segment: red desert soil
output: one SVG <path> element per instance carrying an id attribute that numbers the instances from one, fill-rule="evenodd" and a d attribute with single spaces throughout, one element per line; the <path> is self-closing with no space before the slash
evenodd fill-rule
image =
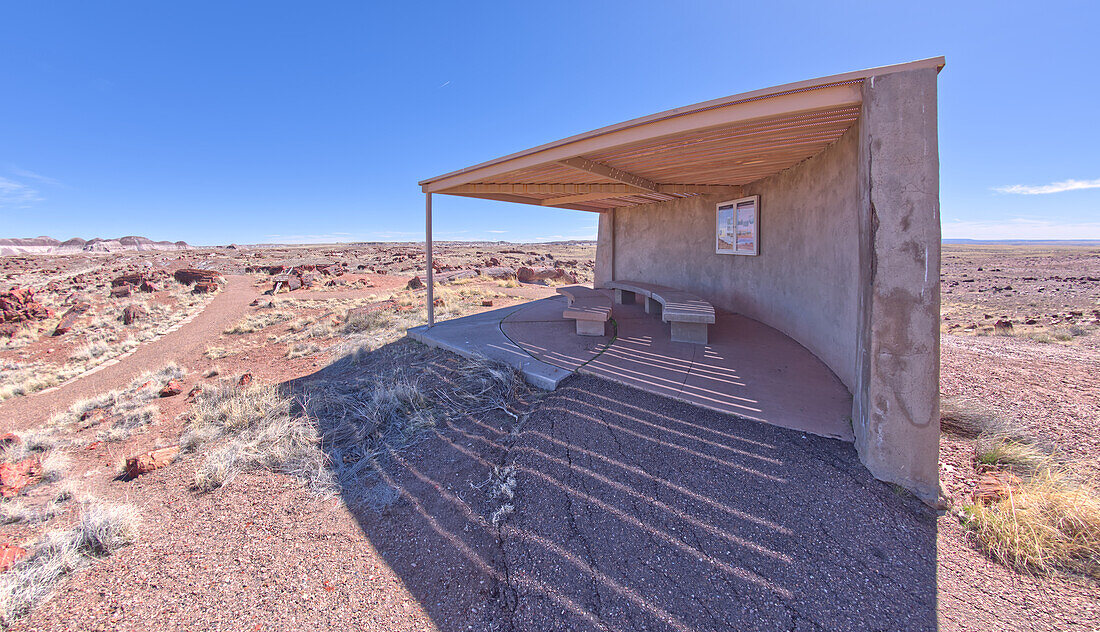
<path id="1" fill-rule="evenodd" d="M 1094 580 L 1060 573 L 1044 578 L 1022 574 L 991 561 L 949 512 L 941 514 L 871 478 L 850 445 L 705 411 L 590 377 L 572 378 L 517 417 L 498 410 L 449 418 L 385 460 L 376 481 L 365 487 L 342 486 L 334 496 L 317 496 L 295 477 L 267 472 L 242 473 L 222 488 L 202 494 L 191 487 L 201 453 L 128 481 L 115 475 L 121 457 L 177 442 L 184 423 L 175 417 L 191 406 L 183 395 L 159 401 L 163 412 L 158 422 L 123 443 L 72 450 L 68 477 L 79 481 L 82 494 L 136 505 L 143 520 L 139 541 L 63 580 L 51 596 L 12 628 L 29 630 L 1100 630 L 1100 585 Z M 1055 272 L 1046 276 L 1100 277 L 1100 252 L 946 248 L 944 287 L 974 288 L 971 295 L 945 295 L 949 325 L 964 319 L 972 331 L 951 330 L 943 339 L 942 387 L 945 397 L 975 397 L 1027 427 L 1087 469 L 1096 467 L 1100 390 L 1096 327 L 1091 317 L 1071 317 L 1077 335 L 1047 343 L 1028 337 L 1029 329 L 1065 327 L 1071 311 L 1086 314 L 1100 301 L 1100 285 L 1046 280 L 1033 261 L 1041 260 Z M 382 347 L 359 357 L 348 356 L 337 333 L 316 339 L 323 350 L 298 358 L 285 358 L 293 324 L 312 320 L 338 330 L 347 307 L 247 307 L 271 283 L 263 276 L 229 277 L 229 287 L 187 327 L 141 347 L 129 359 L 56 390 L 0 403 L 1 432 L 43 424 L 53 409 L 94 393 L 123 386 L 139 372 L 158 369 L 172 358 L 187 370 L 183 391 L 212 382 L 201 373 L 217 364 L 225 376 L 251 370 L 258 381 L 305 388 L 386 373 L 387 363 L 399 358 L 434 383 L 446 379 L 456 360 L 413 343 L 382 341 Z M 422 300 L 423 294 L 398 291 L 415 269 L 418 253 L 412 246 L 332 247 L 188 254 L 221 261 L 226 272 L 241 271 L 245 263 L 347 259 L 390 270 L 385 287 L 291 292 L 286 299 L 359 300 L 397 293 L 398 300 Z M 965 502 L 976 480 L 973 440 L 943 434 L 941 464 L 945 489 L 955 502 Z M 456 265 L 471 265 L 492 255 L 516 265 L 544 259 L 553 245 L 445 245 L 447 256 Z M 448 309 L 478 309 L 484 292 L 535 299 L 552 291 L 542 286 L 503 287 L 488 282 L 465 287 L 470 296 L 450 295 Z M 263 316 L 285 309 L 291 318 L 243 335 L 221 333 L 244 316 Z M 981 335 L 993 320 L 1043 316 L 1013 336 Z M 570 243 L 556 258 L 583 259 L 578 271 L 589 270 L 591 251 Z M 0 526 L 0 533 L 34 541 L 27 527 Z M 489 492 L 507 476 L 512 478 L 512 498 Z M 211 346 L 233 353 L 217 360 L 203 354 Z"/>
<path id="2" fill-rule="evenodd" d="M 224 329 L 241 318 L 250 304 L 260 293 L 252 291 L 250 278 L 242 276 L 227 276 L 225 289 L 196 316 L 177 330 L 144 344 L 131 354 L 120 359 L 117 363 L 106 366 L 47 391 L 0 402 L 0 419 L 21 420 L 40 420 L 68 407 L 74 402 L 120 387 L 144 372 L 158 368 L 170 362 L 177 362 L 199 353 Z"/>

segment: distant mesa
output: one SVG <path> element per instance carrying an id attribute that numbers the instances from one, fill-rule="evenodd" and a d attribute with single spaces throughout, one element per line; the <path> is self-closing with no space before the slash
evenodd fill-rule
<path id="1" fill-rule="evenodd" d="M 110 239 L 95 238 L 88 240 L 75 237 L 62 242 L 47 235 L 31 238 L 0 238 L 0 256 L 27 254 L 73 254 L 91 252 L 150 251 L 170 251 L 191 249 L 192 247 L 185 242 L 154 241 L 148 238 L 139 236 L 127 236 Z"/>

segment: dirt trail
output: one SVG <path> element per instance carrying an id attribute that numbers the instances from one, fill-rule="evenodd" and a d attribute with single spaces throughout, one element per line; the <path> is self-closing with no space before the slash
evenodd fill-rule
<path id="1" fill-rule="evenodd" d="M 179 361 L 184 358 L 202 352 L 212 339 L 227 327 L 243 317 L 250 302 L 259 296 L 259 291 L 252 287 L 252 278 L 245 276 L 226 276 L 227 286 L 195 318 L 178 329 L 141 346 L 132 354 L 123 358 L 119 362 L 73 380 L 57 388 L 35 394 L 10 399 L 0 404 L 0 430 L 8 431 L 40 424 L 54 413 L 65 409 L 75 402 L 124 385 L 145 371 L 156 369 L 171 361 Z"/>

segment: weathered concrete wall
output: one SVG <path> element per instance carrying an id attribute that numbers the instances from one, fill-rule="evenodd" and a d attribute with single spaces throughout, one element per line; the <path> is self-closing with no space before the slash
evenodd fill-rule
<path id="1" fill-rule="evenodd" d="M 876 477 L 903 485 L 931 503 L 938 495 L 939 393 L 940 236 L 937 119 L 937 72 L 933 68 L 890 74 L 864 81 L 860 149 L 861 306 L 860 321 L 859 388 L 854 391 L 853 429 L 860 458 Z"/>
<path id="2" fill-rule="evenodd" d="M 609 278 L 654 282 L 693 291 L 720 307 L 760 320 L 800 342 L 829 366 L 853 393 L 853 429 L 860 458 L 876 477 L 902 485 L 930 503 L 938 496 L 940 245 L 936 69 L 887 74 L 864 81 L 861 121 L 821 154 L 775 176 L 745 186 L 744 195 L 761 195 L 759 257 L 714 254 L 716 195 L 623 209 L 601 216 L 597 258 L 597 284 Z"/>
<path id="3" fill-rule="evenodd" d="M 597 248 L 594 272 L 594 287 L 598 288 L 605 287 L 606 283 L 612 280 L 612 265 L 614 250 L 614 226 L 615 210 L 599 213 L 599 218 L 597 238 Z"/>
<path id="4" fill-rule="evenodd" d="M 832 369 L 850 390 L 856 391 L 859 308 L 859 193 L 858 186 L 859 129 L 857 125 L 821 154 L 779 174 L 746 186 L 744 195 L 761 195 L 759 256 L 720 255 L 715 253 L 715 205 L 726 198 L 711 196 L 683 199 L 661 204 L 616 209 L 614 220 L 613 278 L 658 283 L 694 292 L 724 309 L 744 314 L 778 329 L 809 349 Z M 601 220 L 599 250 L 603 248 L 604 224 Z M 598 251 L 597 273 L 601 265 Z"/>

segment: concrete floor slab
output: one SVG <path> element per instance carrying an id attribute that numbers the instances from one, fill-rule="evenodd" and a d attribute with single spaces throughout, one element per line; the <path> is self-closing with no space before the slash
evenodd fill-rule
<path id="1" fill-rule="evenodd" d="M 469 358 L 485 357 L 502 362 L 519 370 L 532 385 L 547 390 L 554 390 L 560 381 L 572 374 L 569 370 L 541 361 L 513 343 L 500 329 L 500 324 L 504 317 L 518 309 L 514 306 L 437 323 L 434 327 L 420 326 L 408 330 L 409 337 L 430 346 L 447 350 Z M 569 328 L 574 328 L 570 321 Z"/>
<path id="2" fill-rule="evenodd" d="M 800 344 L 775 329 L 741 315 L 717 310 L 715 324 L 709 327 L 708 345 L 671 341 L 669 324 L 646 312 L 642 304 L 614 304 L 615 336 L 577 336 L 573 321 L 562 318 L 565 297 L 553 297 L 521 305 L 436 324 L 431 330 L 421 327 L 408 331 L 412 338 L 468 356 L 479 354 L 506 362 L 524 372 L 531 384 L 551 389 L 572 372 L 586 373 L 714 410 L 823 436 L 852 441 L 850 393 L 828 367 Z"/>

